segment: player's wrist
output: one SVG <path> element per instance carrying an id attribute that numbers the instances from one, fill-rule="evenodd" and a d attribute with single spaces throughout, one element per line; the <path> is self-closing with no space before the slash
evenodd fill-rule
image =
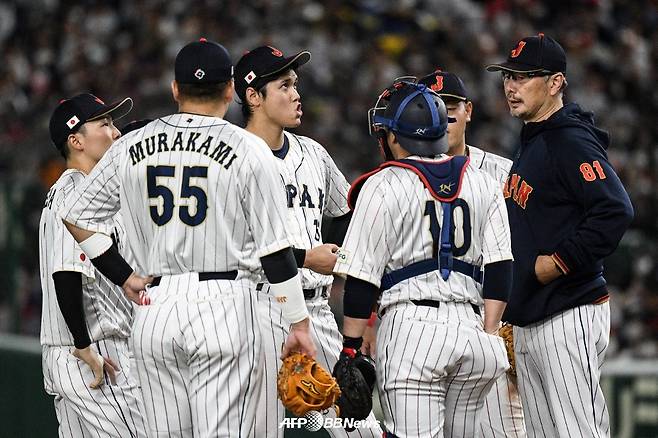
<path id="1" fill-rule="evenodd" d="M 367 327 L 374 327 L 376 323 L 377 316 L 377 312 L 375 311 L 374 310 L 371 314 L 370 318 L 369 318 L 367 323 Z"/>
<path id="2" fill-rule="evenodd" d="M 559 257 L 556 253 L 550 254 L 550 258 L 554 266 L 554 268 L 559 274 L 560 275 L 565 275 L 569 271 L 566 267 L 561 261 Z"/>
<path id="3" fill-rule="evenodd" d="M 308 331 L 310 328 L 310 320 L 307 316 L 306 318 L 300 321 L 291 324 L 290 327 L 291 330 L 297 330 Z"/>
<path id="4" fill-rule="evenodd" d="M 363 337 L 357 337 L 343 336 L 343 352 L 347 354 L 351 357 L 355 356 L 357 351 L 359 351 L 363 343 Z"/>
<path id="5" fill-rule="evenodd" d="M 91 343 L 91 342 L 90 338 L 88 336 L 84 339 L 74 340 L 74 345 L 77 350 L 84 350 L 90 347 Z"/>

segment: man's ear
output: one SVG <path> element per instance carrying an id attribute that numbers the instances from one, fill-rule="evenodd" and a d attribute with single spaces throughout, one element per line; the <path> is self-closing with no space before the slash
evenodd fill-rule
<path id="1" fill-rule="evenodd" d="M 70 134 L 69 135 L 67 139 L 67 143 L 70 151 L 72 150 L 76 150 L 81 151 L 84 149 L 82 134 L 78 132 Z"/>
<path id="2" fill-rule="evenodd" d="M 179 92 L 178 85 L 176 81 L 177 80 L 172 80 L 171 85 L 172 97 L 173 95 L 174 101 L 179 102 Z"/>
<path id="3" fill-rule="evenodd" d="M 563 89 L 563 84 L 566 80 L 566 78 L 563 74 L 559 73 L 552 76 L 549 81 L 548 86 L 549 84 L 549 92 L 552 97 L 560 93 Z"/>
<path id="4" fill-rule="evenodd" d="M 234 81 L 235 80 L 231 79 L 224 91 L 224 99 L 225 103 L 229 104 L 233 101 L 234 93 L 235 95 Z"/>
<path id="5" fill-rule="evenodd" d="M 248 87 L 245 94 L 246 102 L 250 107 L 255 108 L 259 107 L 262 104 L 263 98 L 262 94 L 257 91 L 252 87 Z"/>

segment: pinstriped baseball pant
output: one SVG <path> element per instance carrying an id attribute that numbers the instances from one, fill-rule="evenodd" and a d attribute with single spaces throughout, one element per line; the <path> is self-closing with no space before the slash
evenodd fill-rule
<path id="1" fill-rule="evenodd" d="M 496 380 L 485 401 L 480 423 L 480 430 L 477 438 L 523 438 L 527 437 L 522 404 L 518 390 L 516 379 L 511 376 L 506 372 Z"/>
<path id="2" fill-rule="evenodd" d="M 148 289 L 152 304 L 136 308 L 132 342 L 145 408 L 149 437 L 194 437 L 198 438 L 235 437 L 253 437 L 257 398 L 262 376 L 260 365 L 262 361 L 261 338 L 256 316 L 255 284 L 247 280 L 217 280 L 199 281 L 197 272 L 162 277 L 159 285 Z"/>
<path id="3" fill-rule="evenodd" d="M 111 338 L 95 342 L 92 346 L 98 353 L 113 360 L 121 368 L 116 377 L 116 385 L 112 385 L 108 379 L 99 389 L 92 389 L 88 386 L 94 379 L 93 373 L 87 364 L 71 355 L 74 346 L 44 346 L 42 355 L 45 388 L 47 393 L 55 396 L 54 405 L 59 424 L 58 433 L 60 438 L 79 438 L 94 437 L 103 438 L 116 437 L 141 438 L 146 436 L 142 402 L 131 365 L 127 339 Z"/>
<path id="4" fill-rule="evenodd" d="M 610 319 L 610 308 L 608 302 L 601 304 L 589 304 L 570 309 L 540 322 L 524 327 L 514 327 L 515 349 L 518 381 L 526 422 L 528 437 L 609 437 L 610 432 L 608 411 L 600 383 L 600 371 L 609 341 Z"/>
<path id="5" fill-rule="evenodd" d="M 504 342 L 500 337 L 487 334 L 481 328 L 482 322 L 468 303 L 442 302 L 439 307 L 417 306 L 411 303 L 400 303 L 386 308 L 378 331 L 377 366 L 378 387 L 387 430 L 399 437 L 474 437 L 478 429 L 485 397 L 497 378 L 509 368 Z"/>
<path id="6" fill-rule="evenodd" d="M 267 293 L 269 289 L 267 285 L 258 295 L 258 304 L 265 355 L 264 367 L 264 376 L 256 423 L 256 437 L 283 437 L 285 428 L 278 428 L 285 415 L 284 409 L 277 397 L 276 378 L 281 363 L 280 356 L 282 346 L 288 334 L 288 324 L 284 322 L 280 307 L 272 295 Z M 342 338 L 326 298 L 315 298 L 306 302 L 311 322 L 311 331 L 317 350 L 316 360 L 327 370 L 331 373 L 342 349 Z M 380 428 L 358 428 L 349 434 L 342 428 L 331 428 L 325 430 L 333 437 L 340 437 L 379 438 L 383 434 Z M 330 417 L 335 417 L 334 409 L 330 409 L 325 416 Z M 373 413 L 367 418 L 374 423 L 375 418 Z"/>

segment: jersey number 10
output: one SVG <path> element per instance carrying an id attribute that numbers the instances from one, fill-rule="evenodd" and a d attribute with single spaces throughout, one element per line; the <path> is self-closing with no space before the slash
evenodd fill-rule
<path id="1" fill-rule="evenodd" d="M 450 241 L 452 249 L 452 255 L 457 257 L 465 255 L 471 245 L 471 231 L 470 212 L 467 202 L 460 198 L 456 198 L 451 205 L 451 211 L 452 217 L 450 221 Z M 429 216 L 430 224 L 430 230 L 433 241 L 433 250 L 434 256 L 436 258 L 441 241 L 441 229 L 438 222 L 436 211 L 436 202 L 431 200 L 426 202 L 424 215 Z"/>
<path id="2" fill-rule="evenodd" d="M 183 174 L 180 195 L 181 199 L 196 198 L 196 212 L 192 215 L 190 209 L 187 205 L 179 205 L 178 214 L 181 221 L 186 224 L 192 226 L 196 226 L 200 224 L 205 220 L 207 212 L 207 193 L 199 186 L 191 185 L 190 178 L 194 177 L 199 178 L 207 178 L 208 167 L 186 166 L 183 169 Z M 161 214 L 157 205 L 150 205 L 150 216 L 155 223 L 160 226 L 167 224 L 172 218 L 175 204 L 174 199 L 174 195 L 168 187 L 163 185 L 158 185 L 157 180 L 158 177 L 166 177 L 170 178 L 175 176 L 176 166 L 161 166 L 147 166 L 147 187 L 148 195 L 150 199 L 161 197 L 163 201 L 163 206 Z"/>

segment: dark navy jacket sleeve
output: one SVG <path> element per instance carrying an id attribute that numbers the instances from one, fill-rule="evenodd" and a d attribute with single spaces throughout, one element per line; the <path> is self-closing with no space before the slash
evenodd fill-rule
<path id="1" fill-rule="evenodd" d="M 558 181 L 570 195 L 570 199 L 580 203 L 582 216 L 579 225 L 564 239 L 558 245 L 553 257 L 559 268 L 565 273 L 604 258 L 615 250 L 621 238 L 633 219 L 634 213 L 630 199 L 619 178 L 608 161 L 606 152 L 597 144 L 586 130 L 572 128 L 568 142 L 556 138 L 551 140 L 551 144 L 558 145 L 556 149 L 561 149 L 552 156 Z"/>

